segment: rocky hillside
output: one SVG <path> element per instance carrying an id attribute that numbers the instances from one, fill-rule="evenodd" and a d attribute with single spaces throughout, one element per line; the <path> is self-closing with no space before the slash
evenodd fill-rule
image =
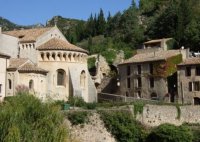
<path id="1" fill-rule="evenodd" d="M 3 31 L 7 31 L 17 29 L 22 29 L 20 28 L 26 29 L 38 27 L 44 27 L 44 25 L 40 23 L 31 25 L 25 25 L 27 26 L 23 25 L 18 25 L 2 17 L 0 17 L 0 26 L 2 27 Z"/>
<path id="2" fill-rule="evenodd" d="M 2 26 L 3 30 L 12 30 L 18 27 L 19 26 L 10 21 L 2 17 L 0 17 L 0 25 Z"/>

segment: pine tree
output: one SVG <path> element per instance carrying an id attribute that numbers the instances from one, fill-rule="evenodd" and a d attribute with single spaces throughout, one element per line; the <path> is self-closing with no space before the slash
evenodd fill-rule
<path id="1" fill-rule="evenodd" d="M 103 11 L 104 10 L 100 9 L 100 12 L 97 19 L 97 34 L 100 35 L 105 33 L 106 26 L 106 22 Z"/>
<path id="2" fill-rule="evenodd" d="M 95 28 L 95 25 L 93 16 L 91 13 L 91 15 L 87 22 L 86 27 L 86 33 L 87 37 L 92 36 L 93 36 L 93 32 Z"/>

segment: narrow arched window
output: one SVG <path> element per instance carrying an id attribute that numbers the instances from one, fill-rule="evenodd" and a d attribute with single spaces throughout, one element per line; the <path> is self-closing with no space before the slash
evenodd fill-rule
<path id="1" fill-rule="evenodd" d="M 85 84 L 86 80 L 86 76 L 85 71 L 82 71 L 80 77 L 80 84 L 81 88 L 85 88 L 86 82 Z"/>
<path id="2" fill-rule="evenodd" d="M 57 85 L 60 86 L 65 86 L 66 78 L 66 74 L 64 70 L 62 69 L 58 69 L 57 72 Z"/>
<path id="3" fill-rule="evenodd" d="M 32 90 L 34 89 L 34 82 L 35 81 L 31 80 L 29 82 L 29 89 Z"/>
<path id="4" fill-rule="evenodd" d="M 12 89 L 12 83 L 11 79 L 8 79 L 9 90 L 10 89 Z"/>
<path id="5" fill-rule="evenodd" d="M 44 53 L 41 53 L 41 58 L 44 62 Z"/>

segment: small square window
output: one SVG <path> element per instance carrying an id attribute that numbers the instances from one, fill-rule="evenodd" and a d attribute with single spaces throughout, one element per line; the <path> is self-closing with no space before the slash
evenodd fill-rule
<path id="1" fill-rule="evenodd" d="M 150 88 L 154 88 L 154 78 L 152 76 L 149 80 L 150 86 Z"/>
<path id="2" fill-rule="evenodd" d="M 200 82 L 199 81 L 195 81 L 194 84 L 194 91 L 200 91 Z"/>
<path id="3" fill-rule="evenodd" d="M 128 77 L 131 73 L 131 67 L 129 66 L 127 66 L 127 75 Z"/>
<path id="4" fill-rule="evenodd" d="M 129 78 L 127 78 L 127 88 L 131 88 L 131 79 Z"/>
<path id="5" fill-rule="evenodd" d="M 192 82 L 189 82 L 188 86 L 189 84 L 189 91 L 191 92 L 193 90 L 193 86 Z"/>
<path id="6" fill-rule="evenodd" d="M 141 77 L 138 77 L 137 80 L 137 87 L 142 87 L 142 82 Z"/>
<path id="7" fill-rule="evenodd" d="M 186 67 L 185 74 L 185 76 L 191 76 L 191 67 Z"/>
<path id="8" fill-rule="evenodd" d="M 149 68 L 150 74 L 153 74 L 153 64 L 151 64 L 153 63 L 149 64 Z"/>
<path id="9" fill-rule="evenodd" d="M 137 65 L 138 76 L 139 75 L 141 74 L 141 65 Z"/>
<path id="10" fill-rule="evenodd" d="M 197 66 L 196 69 L 196 76 L 200 76 L 200 66 Z"/>

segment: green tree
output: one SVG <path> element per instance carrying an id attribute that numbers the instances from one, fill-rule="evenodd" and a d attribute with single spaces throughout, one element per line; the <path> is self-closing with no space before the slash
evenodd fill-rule
<path id="1" fill-rule="evenodd" d="M 133 48 L 136 48 L 143 40 L 143 31 L 142 26 L 140 26 L 138 17 L 139 15 L 138 10 L 135 3 L 134 5 L 133 3 L 132 6 L 127 9 L 122 15 L 120 19 L 120 37 L 121 41 L 123 41 L 131 44 Z M 134 3 L 134 1 L 132 2 Z"/>
<path id="2" fill-rule="evenodd" d="M 106 26 L 106 22 L 103 11 L 104 10 L 100 9 L 100 13 L 98 14 L 97 23 L 97 35 L 100 35 L 105 33 Z"/>
<path id="3" fill-rule="evenodd" d="M 86 24 L 86 32 L 85 30 L 87 37 L 96 35 L 94 33 L 95 27 L 95 23 L 92 13 Z"/>

